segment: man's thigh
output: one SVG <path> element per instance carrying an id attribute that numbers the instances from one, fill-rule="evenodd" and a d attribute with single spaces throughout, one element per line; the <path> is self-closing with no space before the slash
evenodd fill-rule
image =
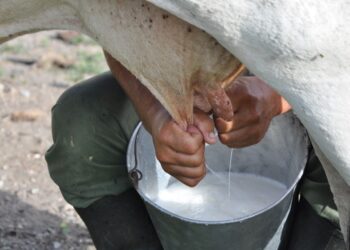
<path id="1" fill-rule="evenodd" d="M 129 139 L 138 122 L 138 117 L 131 103 L 110 73 L 106 73 L 76 85 L 69 89 L 61 96 L 52 110 L 52 122 L 53 144 L 47 152 L 46 157 L 51 177 L 60 188 L 65 199 L 75 207 L 85 208 L 102 197 L 108 195 L 118 195 L 132 187 L 127 175 L 126 162 L 126 152 Z"/>

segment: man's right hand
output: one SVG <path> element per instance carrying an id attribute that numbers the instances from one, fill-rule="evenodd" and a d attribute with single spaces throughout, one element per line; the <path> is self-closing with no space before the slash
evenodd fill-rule
<path id="1" fill-rule="evenodd" d="M 164 110 L 159 110 L 152 120 L 151 131 L 155 147 L 157 157 L 165 171 L 183 183 L 192 187 L 198 184 L 204 177 L 206 173 L 205 158 L 204 159 L 205 142 L 212 144 L 215 143 L 215 137 L 213 133 L 214 124 L 208 115 L 200 111 L 196 111 L 194 114 L 194 125 L 191 126 L 185 131 L 173 120 L 167 112 Z"/>

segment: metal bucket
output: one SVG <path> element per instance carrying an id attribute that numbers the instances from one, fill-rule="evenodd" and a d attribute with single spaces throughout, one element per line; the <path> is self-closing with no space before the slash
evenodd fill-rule
<path id="1" fill-rule="evenodd" d="M 173 182 L 174 178 L 164 172 L 157 161 L 151 137 L 141 124 L 135 130 L 129 145 L 127 158 L 128 170 L 136 189 L 145 202 L 148 211 L 164 249 L 187 250 L 219 250 L 236 249 L 240 250 L 277 249 L 279 244 L 282 231 L 291 206 L 296 185 L 302 175 L 307 159 L 309 141 L 305 130 L 297 119 L 291 112 L 273 119 L 269 129 L 264 138 L 259 144 L 240 149 L 233 149 L 233 166 L 231 171 L 242 173 L 251 173 L 270 178 L 286 185 L 287 189 L 286 193 L 272 204 L 253 214 L 236 219 L 221 221 L 201 221 L 186 218 L 168 211 L 154 203 L 150 198 Z M 208 165 L 225 168 L 221 171 L 227 171 L 227 162 L 232 150 L 219 143 L 212 146 L 206 147 L 206 161 Z"/>

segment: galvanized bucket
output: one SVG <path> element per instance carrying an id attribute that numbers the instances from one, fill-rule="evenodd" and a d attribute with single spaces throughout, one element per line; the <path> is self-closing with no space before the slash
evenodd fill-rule
<path id="1" fill-rule="evenodd" d="M 282 231 L 289 212 L 296 185 L 302 175 L 307 159 L 309 141 L 305 130 L 297 119 L 291 112 L 273 119 L 269 129 L 263 140 L 258 145 L 233 150 L 233 159 L 234 163 L 231 171 L 243 173 L 251 173 L 270 178 L 286 185 L 287 191 L 282 197 L 269 206 L 253 214 L 232 220 L 218 221 L 202 221 L 189 219 L 182 216 L 168 211 L 154 203 L 150 198 L 173 182 L 174 178 L 164 172 L 157 161 L 151 137 L 141 124 L 135 130 L 129 145 L 127 158 L 128 170 L 136 189 L 145 202 L 148 211 L 164 249 L 185 250 L 219 250 L 236 249 L 240 250 L 277 249 L 279 245 Z M 221 171 L 227 171 L 227 160 L 230 156 L 231 150 L 222 144 L 218 143 L 206 148 L 206 160 L 208 164 L 217 168 L 226 167 Z"/>

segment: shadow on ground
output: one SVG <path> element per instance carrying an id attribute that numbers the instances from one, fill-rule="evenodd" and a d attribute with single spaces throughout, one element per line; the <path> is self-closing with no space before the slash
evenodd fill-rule
<path id="1" fill-rule="evenodd" d="M 21 250 L 32 249 L 40 249 L 44 250 L 49 249 L 93 249 L 91 240 L 85 229 L 79 225 L 71 223 L 64 223 L 60 217 L 43 210 L 38 209 L 30 205 L 23 202 L 15 195 L 0 191 L 0 250 L 11 249 Z"/>

